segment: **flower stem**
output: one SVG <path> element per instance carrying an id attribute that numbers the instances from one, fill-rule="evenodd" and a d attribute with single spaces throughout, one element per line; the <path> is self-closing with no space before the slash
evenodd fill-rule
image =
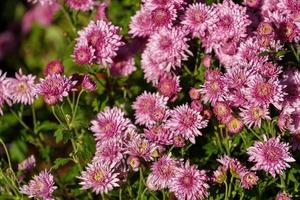
<path id="1" fill-rule="evenodd" d="M 10 170 L 11 168 L 12 170 L 12 167 L 9 154 L 5 144 L 3 140 L 0 138 L 0 142 L 2 145 L 5 151 L 7 158 Z"/>
<path id="2" fill-rule="evenodd" d="M 30 129 L 22 119 L 22 118 L 17 115 L 17 112 L 16 114 L 14 110 L 10 108 L 10 110 L 14 116 L 18 121 L 26 130 L 30 131 Z"/>

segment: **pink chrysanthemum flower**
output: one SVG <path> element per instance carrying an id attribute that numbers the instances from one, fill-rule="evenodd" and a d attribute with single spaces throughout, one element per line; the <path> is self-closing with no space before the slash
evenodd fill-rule
<path id="1" fill-rule="evenodd" d="M 183 5 L 186 4 L 185 0 L 142 0 L 142 2 L 144 2 L 145 7 L 153 8 L 160 7 L 167 7 L 176 6 L 174 7 L 178 6 L 178 7 Z"/>
<path id="2" fill-rule="evenodd" d="M 195 37 L 205 37 L 206 34 L 208 29 L 213 29 L 218 20 L 217 18 L 216 11 L 213 7 L 200 3 L 196 3 L 191 5 L 187 8 L 183 21 L 181 23 L 188 27 L 188 28 L 191 32 L 194 38 Z"/>
<path id="3" fill-rule="evenodd" d="M 131 167 L 133 171 L 138 171 L 140 164 L 140 159 L 138 157 L 134 156 L 129 156 L 127 159 L 126 163 Z"/>
<path id="4" fill-rule="evenodd" d="M 257 182 L 259 178 L 258 178 L 254 172 L 246 172 L 242 174 L 241 179 L 241 184 L 242 188 L 249 189 L 253 188 L 256 184 L 257 186 Z"/>
<path id="5" fill-rule="evenodd" d="M 182 135 L 186 140 L 190 140 L 193 143 L 195 143 L 195 137 L 197 136 L 201 136 L 202 134 L 199 129 L 205 128 L 207 125 L 208 121 L 203 119 L 203 118 L 200 114 L 200 113 L 192 109 L 187 105 L 185 104 L 186 105 L 177 106 L 174 110 L 170 111 L 170 119 L 167 121 L 166 126 L 170 128 L 177 135 Z"/>
<path id="6" fill-rule="evenodd" d="M 240 64 L 248 63 L 254 60 L 258 60 L 262 58 L 258 56 L 262 51 L 263 50 L 256 37 L 249 37 L 244 41 L 242 41 L 237 49 L 237 51 L 236 56 Z"/>
<path id="7" fill-rule="evenodd" d="M 1 69 L 0 71 L 0 114 L 3 115 L 3 113 L 2 108 L 5 103 L 9 104 L 10 106 L 11 102 L 9 98 L 9 90 L 7 86 L 8 79 L 6 77 L 6 73 L 2 73 Z"/>
<path id="8" fill-rule="evenodd" d="M 153 160 L 157 153 L 158 146 L 155 143 L 151 142 L 145 138 L 140 135 L 137 134 L 135 137 L 131 138 L 131 139 L 126 145 L 126 149 L 125 153 L 131 156 L 134 156 L 142 158 L 146 161 L 150 161 Z"/>
<path id="9" fill-rule="evenodd" d="M 202 97 L 202 101 L 204 101 L 206 103 L 210 103 L 214 106 L 217 101 L 223 101 L 228 90 L 227 85 L 222 79 L 215 79 L 213 80 L 209 80 L 205 81 L 204 86 L 203 84 L 200 90 L 200 91 L 203 96 Z"/>
<path id="10" fill-rule="evenodd" d="M 150 49 L 146 49 L 142 54 L 141 67 L 144 73 L 144 77 L 148 83 L 151 82 L 155 84 L 157 84 L 158 81 L 160 77 L 162 77 L 165 73 L 165 71 L 159 67 L 159 62 L 151 52 Z"/>
<path id="11" fill-rule="evenodd" d="M 81 85 L 83 89 L 87 90 L 88 91 L 95 91 L 97 89 L 97 85 L 96 84 L 89 75 L 84 75 L 82 81 Z"/>
<path id="12" fill-rule="evenodd" d="M 193 100 L 190 105 L 192 109 L 197 110 L 195 111 L 202 112 L 203 110 L 203 106 L 201 102 L 197 100 Z"/>
<path id="13" fill-rule="evenodd" d="M 290 146 L 286 143 L 280 142 L 280 138 L 278 137 L 267 140 L 266 136 L 264 136 L 264 142 L 256 141 L 253 146 L 247 149 L 247 153 L 250 155 L 249 160 L 256 163 L 254 167 L 252 168 L 255 170 L 263 170 L 268 173 L 270 173 L 274 178 L 277 174 L 281 175 L 285 169 L 290 167 L 291 166 L 287 163 L 290 162 L 294 162 L 295 160 L 291 155 L 289 151 Z"/>
<path id="14" fill-rule="evenodd" d="M 227 176 L 227 171 L 226 167 L 222 166 L 220 166 L 213 172 L 213 176 L 212 180 L 217 183 L 221 184 L 226 180 Z"/>
<path id="15" fill-rule="evenodd" d="M 281 109 L 282 105 L 283 98 L 285 94 L 283 91 L 284 86 L 280 84 L 278 79 L 276 78 L 272 78 L 268 80 L 264 79 L 261 75 L 256 75 L 253 79 L 248 82 L 248 87 L 246 93 L 247 99 L 252 103 L 256 105 L 267 106 L 267 107 L 271 104 L 273 104 L 277 109 Z"/>
<path id="16" fill-rule="evenodd" d="M 54 3 L 55 2 L 57 1 L 55 0 L 26 0 L 29 2 L 33 4 L 38 3 L 40 3 L 42 5 L 46 5 L 46 4 L 50 5 Z"/>
<path id="17" fill-rule="evenodd" d="M 148 177 L 146 182 L 152 185 L 153 185 L 156 190 L 160 190 L 168 187 L 172 181 L 175 176 L 177 169 L 178 162 L 172 158 L 168 155 L 165 155 L 151 165 L 151 172 Z"/>
<path id="18" fill-rule="evenodd" d="M 168 98 L 160 95 L 158 93 L 152 94 L 145 91 L 144 93 L 137 97 L 135 102 L 133 104 L 133 108 L 135 112 L 135 116 L 136 122 L 137 124 L 149 126 L 154 124 L 159 121 L 162 121 L 167 115 L 167 108 L 166 103 L 167 105 Z"/>
<path id="19" fill-rule="evenodd" d="M 95 50 L 94 54 L 95 56 L 95 62 L 99 64 L 105 65 L 113 62 L 112 58 L 117 55 L 117 49 L 124 44 L 121 40 L 121 36 L 118 35 L 120 28 L 116 26 L 112 25 L 112 23 L 103 21 L 102 19 L 97 21 L 91 21 L 83 30 L 79 31 L 79 38 L 77 38 L 77 42 L 76 47 L 78 46 L 78 48 L 83 45 L 88 45 L 87 47 L 91 48 Z M 83 52 L 85 52 L 87 56 L 87 50 Z M 87 60 L 89 59 L 84 59 Z"/>
<path id="20" fill-rule="evenodd" d="M 191 89 L 190 87 L 189 93 L 189 97 L 193 100 L 199 100 L 201 96 L 200 90 L 196 88 L 192 87 Z"/>
<path id="21" fill-rule="evenodd" d="M 214 114 L 216 115 L 218 120 L 223 123 L 227 123 L 228 121 L 231 117 L 231 116 L 232 111 L 229 105 L 227 104 L 229 103 L 223 102 L 219 102 L 219 101 L 215 103 L 213 110 Z"/>
<path id="22" fill-rule="evenodd" d="M 232 134 L 240 133 L 244 127 L 244 125 L 242 121 L 239 118 L 233 117 L 232 116 L 226 124 L 227 130 L 228 128 L 229 133 L 234 133 Z"/>
<path id="23" fill-rule="evenodd" d="M 152 32 L 154 32 L 158 31 L 162 28 L 166 28 L 168 29 L 172 28 L 173 22 L 176 19 L 177 15 L 176 10 L 173 5 L 168 7 L 153 7 L 155 8 L 145 7 L 145 8 L 150 14 L 150 19 L 149 23 L 151 23 L 151 28 Z"/>
<path id="24" fill-rule="evenodd" d="M 45 76 L 57 73 L 59 74 L 63 74 L 64 72 L 64 67 L 60 60 L 52 60 L 54 61 L 50 61 L 47 65 L 44 70 L 44 74 Z"/>
<path id="25" fill-rule="evenodd" d="M 75 10 L 87 11 L 92 9 L 95 4 L 95 1 L 93 0 L 66 0 L 66 4 L 71 8 Z"/>
<path id="26" fill-rule="evenodd" d="M 176 96 L 181 89 L 180 85 L 179 84 L 179 76 L 174 76 L 169 74 L 169 75 L 166 74 L 160 78 L 158 83 L 156 87 L 157 87 L 160 93 L 165 96 L 170 98 L 171 99 Z"/>
<path id="27" fill-rule="evenodd" d="M 27 195 L 31 198 L 40 198 L 44 200 L 54 200 L 54 198 L 52 196 L 53 191 L 57 188 L 54 184 L 55 183 L 53 177 L 51 173 L 46 170 L 43 171 L 39 173 L 41 174 L 33 176 L 33 180 L 30 181 L 28 185 L 25 185 L 20 188 L 20 192 Z"/>
<path id="28" fill-rule="evenodd" d="M 144 130 L 145 137 L 150 140 L 158 144 L 167 145 L 169 145 L 173 143 L 173 132 L 168 129 L 165 124 L 159 124 L 161 125 L 156 125 L 147 129 Z"/>
<path id="29" fill-rule="evenodd" d="M 75 62 L 78 64 L 82 65 L 87 64 L 91 64 L 93 60 L 94 58 L 95 60 L 95 54 L 94 56 L 95 51 L 92 47 L 86 46 L 88 45 L 77 44 L 75 48 L 72 56 Z"/>
<path id="30" fill-rule="evenodd" d="M 95 155 L 93 159 L 93 162 L 100 162 L 115 163 L 119 163 L 123 158 L 123 146 L 122 148 L 123 143 L 121 138 L 116 137 L 116 138 L 100 141 L 97 142 L 96 146 L 96 150 Z"/>
<path id="31" fill-rule="evenodd" d="M 147 11 L 143 9 L 142 9 L 138 11 L 137 11 L 135 15 L 131 17 L 131 21 L 129 25 L 129 34 L 133 35 L 134 37 L 138 36 L 140 37 L 144 37 L 149 36 L 152 32 L 152 28 L 151 23 L 149 23 L 151 20 L 151 14 Z"/>
<path id="32" fill-rule="evenodd" d="M 92 164 L 88 164 L 86 170 L 82 172 L 80 177 L 77 177 L 82 181 L 78 184 L 82 185 L 82 190 L 86 190 L 91 188 L 96 194 L 102 193 L 106 193 L 110 191 L 115 187 L 119 187 L 119 180 L 118 175 L 120 174 L 113 171 L 115 164 L 109 164 L 101 162 L 93 162 Z"/>
<path id="33" fill-rule="evenodd" d="M 106 107 L 103 111 L 97 114 L 97 118 L 96 119 L 91 121 L 92 126 L 91 127 L 91 131 L 94 132 L 94 135 L 97 141 L 102 140 L 108 139 L 119 136 L 120 137 L 124 136 L 124 133 L 128 125 L 130 125 L 130 120 L 124 117 L 125 113 L 120 109 L 116 107 L 112 108 Z"/>
<path id="34" fill-rule="evenodd" d="M 35 167 L 36 165 L 36 161 L 34 155 L 31 155 L 20 163 L 18 165 L 18 170 L 22 171 L 27 170 L 29 170 Z"/>
<path id="35" fill-rule="evenodd" d="M 129 57 L 122 60 L 112 62 L 114 63 L 110 66 L 110 72 L 111 70 L 112 75 L 117 76 L 127 76 L 134 72 L 136 69 L 135 64 L 134 57 Z"/>
<path id="36" fill-rule="evenodd" d="M 77 83 L 73 81 L 72 81 L 70 77 L 63 76 L 59 74 L 51 74 L 53 75 L 49 75 L 45 78 L 40 80 L 39 84 L 37 86 L 37 90 L 38 94 L 42 95 L 44 99 L 44 100 L 47 104 L 52 105 L 58 103 L 58 102 L 63 100 L 63 97 L 68 96 L 68 94 L 72 89 L 73 91 L 73 86 Z"/>
<path id="37" fill-rule="evenodd" d="M 240 115 L 244 122 L 247 127 L 250 128 L 253 126 L 258 127 L 260 127 L 263 119 L 267 120 L 271 120 L 269 113 L 268 107 L 251 104 L 252 105 L 247 105 L 239 109 L 241 110 Z"/>
<path id="38" fill-rule="evenodd" d="M 275 200 L 292 200 L 292 195 L 288 194 L 290 193 L 282 192 L 280 192 L 276 195 Z"/>
<path id="39" fill-rule="evenodd" d="M 23 74 L 21 69 L 19 69 L 19 72 L 15 74 L 15 78 L 8 78 L 8 80 L 7 87 L 9 91 L 9 95 L 13 102 L 14 103 L 21 103 L 27 105 L 31 105 L 36 98 L 37 96 L 36 90 L 35 79 L 36 77 L 30 74 L 29 75 L 25 75 Z"/>
<path id="40" fill-rule="evenodd" d="M 147 45 L 147 49 L 152 53 L 154 57 L 159 63 L 159 67 L 168 73 L 172 69 L 179 67 L 180 69 L 182 61 L 187 60 L 188 56 L 193 54 L 188 50 L 188 46 L 187 41 L 188 41 L 187 34 L 188 33 L 185 29 L 181 28 L 177 28 L 167 29 L 164 28 L 153 34 L 152 34 Z"/>
<path id="41" fill-rule="evenodd" d="M 260 67 L 259 72 L 265 77 L 270 78 L 274 77 L 278 77 L 279 75 L 282 71 L 281 67 L 276 65 L 277 64 L 274 64 L 270 62 L 266 62 L 265 64 L 261 65 L 261 69 Z"/>
<path id="42" fill-rule="evenodd" d="M 222 78 L 229 88 L 238 89 L 247 85 L 248 82 L 254 77 L 253 74 L 252 70 L 246 69 L 248 68 L 242 68 L 241 66 L 237 66 L 227 70 L 227 71 Z"/>
<path id="43" fill-rule="evenodd" d="M 207 184 L 208 180 L 208 178 L 205 171 L 203 170 L 198 170 L 196 166 L 197 165 L 190 165 L 188 161 L 187 161 L 184 166 L 178 168 L 175 178 L 171 181 L 170 186 L 169 184 L 170 191 L 174 193 L 177 199 L 184 200 L 196 200 L 203 199 L 208 196 L 208 191 L 209 185 Z"/>

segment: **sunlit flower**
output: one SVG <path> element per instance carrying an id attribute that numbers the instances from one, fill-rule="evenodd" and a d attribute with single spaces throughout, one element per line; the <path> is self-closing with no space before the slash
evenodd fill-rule
<path id="1" fill-rule="evenodd" d="M 87 11 L 92 9 L 95 4 L 95 1 L 93 0 L 66 0 L 66 4 L 71 8 L 76 10 Z"/>

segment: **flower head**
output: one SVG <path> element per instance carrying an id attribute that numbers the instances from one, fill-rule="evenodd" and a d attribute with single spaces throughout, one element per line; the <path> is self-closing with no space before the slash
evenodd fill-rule
<path id="1" fill-rule="evenodd" d="M 34 155 L 32 155 L 30 156 L 20 163 L 18 165 L 18 170 L 22 171 L 27 170 L 29 170 L 35 167 L 36 165 L 36 161 Z"/>
<path id="2" fill-rule="evenodd" d="M 95 155 L 93 159 L 93 162 L 100 162 L 115 163 L 119 163 L 123 158 L 123 146 L 122 148 L 123 143 L 121 139 L 117 137 L 117 138 L 110 139 L 106 140 L 98 141 L 96 145 L 96 150 Z"/>
<path id="3" fill-rule="evenodd" d="M 10 94 L 9 96 L 9 90 L 7 86 L 8 79 L 6 77 L 6 73 L 2 73 L 1 69 L 0 72 L 0 114 L 3 115 L 3 113 L 2 108 L 5 103 L 9 104 L 10 106 L 11 102 L 9 98 Z"/>
<path id="4" fill-rule="evenodd" d="M 195 137 L 201 135 L 203 135 L 202 134 L 199 129 L 205 128 L 207 125 L 208 121 L 203 119 L 203 118 L 200 114 L 200 113 L 194 110 L 187 105 L 180 105 L 182 106 L 177 106 L 175 109 L 170 112 L 170 119 L 167 121 L 166 126 L 170 128 L 176 135 L 180 135 L 184 137 L 186 140 L 190 140 L 193 143 L 195 143 Z"/>
<path id="5" fill-rule="evenodd" d="M 256 141 L 253 146 L 248 148 L 246 152 L 250 155 L 249 160 L 256 163 L 254 167 L 252 168 L 255 170 L 263 170 L 268 173 L 270 173 L 274 178 L 277 174 L 281 175 L 286 168 L 290 167 L 291 166 L 287 163 L 289 162 L 293 162 L 296 160 L 290 155 L 289 150 L 289 145 L 286 143 L 280 142 L 280 141 L 279 137 L 269 139 L 268 141 L 266 137 L 265 136 L 264 141 L 265 142 Z"/>
<path id="6" fill-rule="evenodd" d="M 13 102 L 14 103 L 21 103 L 27 105 L 31 105 L 36 98 L 37 96 L 36 90 L 35 79 L 36 77 L 30 74 L 31 75 L 25 75 L 23 74 L 21 69 L 19 69 L 19 72 L 15 74 L 15 78 L 9 78 L 8 80 L 7 87 L 9 91 L 9 95 Z"/>
<path id="7" fill-rule="evenodd" d="M 54 186 L 54 182 L 52 174 L 46 170 L 45 170 L 41 172 L 40 173 L 39 175 L 35 175 L 28 185 L 25 185 L 20 188 L 21 193 L 28 195 L 31 198 L 41 198 L 44 200 L 54 200 L 54 198 L 52 196 L 53 191 L 58 187 Z"/>
<path id="8" fill-rule="evenodd" d="M 106 193 L 114 188 L 119 186 L 118 181 L 119 183 L 119 179 L 118 177 L 119 173 L 114 172 L 114 164 L 109 165 L 109 164 L 101 162 L 93 162 L 87 166 L 86 170 L 81 173 L 81 176 L 77 177 L 81 180 L 80 185 L 82 185 L 82 189 L 86 190 L 91 188 L 96 194 L 102 193 Z"/>
<path id="9" fill-rule="evenodd" d="M 246 125 L 250 128 L 254 125 L 256 127 L 260 127 L 263 119 L 270 120 L 271 120 L 269 113 L 268 107 L 264 106 L 255 105 L 253 104 L 249 104 L 251 105 L 246 105 L 242 108 L 240 108 L 241 112 L 240 111 L 240 115 Z"/>
<path id="10" fill-rule="evenodd" d="M 54 61 L 50 61 L 47 65 L 44 70 L 44 74 L 45 76 L 57 73 L 59 74 L 63 74 L 64 72 L 64 67 L 62 63 L 60 62 L 62 61 L 56 60 L 52 60 Z"/>
<path id="11" fill-rule="evenodd" d="M 71 8 L 76 10 L 87 11 L 92 9 L 95 4 L 95 0 L 66 0 L 66 4 Z"/>
<path id="12" fill-rule="evenodd" d="M 160 78 L 158 83 L 157 86 L 158 89 L 161 94 L 167 97 L 171 98 L 175 96 L 181 89 L 180 85 L 179 84 L 179 78 L 178 76 L 166 75 Z"/>
<path id="13" fill-rule="evenodd" d="M 97 118 L 91 121 L 92 124 L 91 129 L 95 136 L 97 141 L 100 140 L 110 139 L 114 137 L 124 137 L 125 135 L 125 131 L 127 127 L 130 123 L 130 120 L 124 117 L 125 113 L 123 111 L 116 107 L 112 108 L 106 107 L 103 111 L 97 114 Z"/>
<path id="14" fill-rule="evenodd" d="M 177 198 L 177 199 L 184 200 L 196 200 L 203 199 L 208 196 L 208 191 L 209 185 L 207 184 L 208 180 L 208 178 L 204 170 L 198 170 L 196 166 L 197 165 L 190 165 L 188 161 L 187 161 L 184 166 L 178 168 L 175 178 L 172 180 L 169 187 L 170 191 L 174 193 Z"/>
<path id="15" fill-rule="evenodd" d="M 275 200 L 292 200 L 292 195 L 288 194 L 290 193 L 283 192 L 279 192 L 276 196 Z"/>
<path id="16" fill-rule="evenodd" d="M 256 185 L 259 178 L 258 178 L 254 172 L 252 172 L 246 171 L 248 172 L 243 173 L 241 177 L 241 185 L 243 188 L 250 189 Z"/>

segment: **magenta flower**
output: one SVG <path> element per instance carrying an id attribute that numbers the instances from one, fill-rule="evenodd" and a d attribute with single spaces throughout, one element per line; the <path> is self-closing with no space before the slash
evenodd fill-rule
<path id="1" fill-rule="evenodd" d="M 170 119 L 166 122 L 166 126 L 170 128 L 176 135 L 180 135 L 184 137 L 186 140 L 190 140 L 193 143 L 195 143 L 195 137 L 200 135 L 201 136 L 202 134 L 199 129 L 205 128 L 207 125 L 208 121 L 203 119 L 203 118 L 200 114 L 200 113 L 192 109 L 187 105 L 180 105 L 182 106 L 177 106 L 174 110 L 170 111 Z"/>
<path id="2" fill-rule="evenodd" d="M 282 105 L 283 98 L 285 94 L 283 91 L 284 86 L 280 84 L 278 79 L 274 78 L 267 80 L 265 80 L 262 76 L 258 75 L 257 75 L 252 79 L 254 80 L 249 81 L 248 84 L 249 87 L 246 92 L 247 99 L 252 103 L 256 105 L 269 106 L 269 104 L 273 104 L 277 109 L 281 109 Z"/>
<path id="3" fill-rule="evenodd" d="M 122 148 L 123 143 L 121 139 L 122 138 L 115 138 L 106 140 L 100 141 L 98 141 L 96 145 L 96 150 L 95 155 L 93 159 L 93 162 L 100 162 L 115 163 L 119 163 L 123 158 L 123 146 Z"/>
<path id="4" fill-rule="evenodd" d="M 224 102 L 219 102 L 219 101 L 215 103 L 213 110 L 214 114 L 216 115 L 218 120 L 223 123 L 227 123 L 230 120 L 232 111 L 228 103 Z"/>
<path id="5" fill-rule="evenodd" d="M 9 95 L 13 102 L 14 103 L 21 103 L 27 105 L 31 105 L 36 98 L 37 96 L 36 90 L 35 79 L 36 77 L 30 74 L 25 76 L 22 72 L 21 68 L 20 68 L 18 73 L 15 73 L 15 78 L 8 78 L 7 87 L 9 91 Z"/>
<path id="6" fill-rule="evenodd" d="M 161 121 L 166 118 L 167 114 L 167 108 L 166 103 L 167 105 L 168 98 L 160 95 L 158 93 L 154 94 L 149 93 L 145 91 L 144 93 L 137 97 L 135 102 L 134 102 L 132 106 L 135 112 L 135 115 L 136 123 L 142 125 L 150 126 L 155 124 L 156 122 Z"/>
<path id="7" fill-rule="evenodd" d="M 54 61 L 50 61 L 47 65 L 44 70 L 44 74 L 45 76 L 54 74 L 58 73 L 56 74 L 63 74 L 64 72 L 64 67 L 62 63 L 60 62 L 62 61 L 56 60 L 52 60 Z"/>
<path id="8" fill-rule="evenodd" d="M 160 190 L 168 187 L 172 181 L 176 174 L 178 165 L 178 161 L 175 160 L 168 155 L 165 155 L 151 165 L 151 172 L 148 176 L 147 180 L 147 184 L 149 184 L 153 186 L 152 189 L 155 188 L 156 190 Z"/>
<path id="9" fill-rule="evenodd" d="M 39 175 L 35 175 L 28 185 L 25 185 L 20 188 L 20 192 L 29 196 L 29 198 L 40 198 L 44 200 L 54 200 L 54 198 L 52 196 L 53 191 L 57 188 L 54 184 L 55 183 L 53 177 L 51 173 L 46 170 L 45 170 L 41 172 L 40 173 Z"/>
<path id="10" fill-rule="evenodd" d="M 81 85 L 82 85 L 82 88 L 88 91 L 95 91 L 97 89 L 97 85 L 96 84 L 92 79 L 90 76 L 86 75 L 84 75 L 83 78 Z"/>
<path id="11" fill-rule="evenodd" d="M 188 46 L 187 42 L 188 40 L 187 36 L 188 32 L 182 28 L 176 28 L 168 29 L 164 28 L 159 30 L 155 33 L 150 36 L 149 41 L 147 45 L 147 48 L 159 63 L 159 68 L 167 72 L 168 72 L 172 69 L 180 68 L 183 60 L 187 60 L 188 56 L 193 54 L 188 50 Z"/>
<path id="12" fill-rule="evenodd" d="M 253 105 L 248 105 L 241 108 L 239 109 L 241 110 L 240 115 L 244 122 L 247 127 L 250 128 L 253 126 L 258 127 L 260 127 L 263 119 L 267 120 L 271 120 L 270 116 L 269 115 L 269 111 L 267 107 L 265 106 L 254 105 L 252 104 Z"/>
<path id="13" fill-rule="evenodd" d="M 166 145 L 170 145 L 173 143 L 173 139 L 174 135 L 173 132 L 168 129 L 165 124 L 160 124 L 151 127 L 147 129 L 144 129 L 144 133 L 146 138 L 158 144 Z"/>
<path id="14" fill-rule="evenodd" d="M 242 174 L 241 179 L 241 186 L 246 189 L 250 189 L 254 187 L 256 184 L 257 186 L 257 183 L 259 179 L 255 174 L 254 172 L 246 172 Z"/>
<path id="15" fill-rule="evenodd" d="M 102 140 L 106 140 L 115 137 L 120 137 L 124 136 L 124 133 L 127 127 L 130 123 L 130 120 L 124 117 L 126 115 L 123 111 L 116 107 L 112 108 L 106 107 L 103 111 L 97 114 L 97 118 L 91 121 L 92 126 L 91 127 L 91 131 L 95 133 L 94 134 L 96 141 Z"/>
<path id="16" fill-rule="evenodd" d="M 181 23 L 188 27 L 188 28 L 191 32 L 194 38 L 195 37 L 204 37 L 208 33 L 208 29 L 213 29 L 216 25 L 218 19 L 217 18 L 216 11 L 213 7 L 200 3 L 196 3 L 191 5 L 187 8 L 183 21 Z"/>
<path id="17" fill-rule="evenodd" d="M 53 4 L 53 3 L 57 1 L 55 0 L 26 0 L 29 2 L 33 4 L 38 3 L 40 3 L 42 5 L 48 4 L 49 5 Z"/>
<path id="18" fill-rule="evenodd" d="M 87 62 L 83 64 L 89 63 L 92 56 L 93 61 L 91 61 L 99 64 L 104 65 L 114 62 L 111 59 L 117 55 L 117 49 L 124 44 L 121 40 L 121 36 L 118 35 L 120 28 L 113 25 L 109 22 L 106 22 L 102 20 L 92 21 L 83 30 L 79 31 L 79 38 L 77 38 L 77 43 L 74 52 L 74 56 L 76 61 L 77 53 L 81 59 Z M 90 54 L 95 50 L 94 54 L 95 58 Z M 80 51 L 77 48 L 86 48 Z M 77 51 L 82 52 L 79 55 Z"/>
<path id="19" fill-rule="evenodd" d="M 234 133 L 232 134 L 240 133 L 244 127 L 244 125 L 242 121 L 239 118 L 233 117 L 232 116 L 226 124 L 227 130 L 228 128 L 229 133 Z"/>
<path id="20" fill-rule="evenodd" d="M 44 99 L 45 102 L 50 105 L 53 105 L 59 102 L 59 101 L 63 101 L 63 97 L 64 97 L 68 96 L 69 92 L 73 90 L 73 86 L 77 83 L 73 81 L 72 82 L 71 77 L 69 77 L 63 76 L 59 74 L 54 74 L 46 76 L 46 78 L 40 80 L 39 84 L 37 86 L 37 90 L 38 94 L 42 95 Z"/>
<path id="21" fill-rule="evenodd" d="M 285 169 L 290 167 L 291 166 L 287 163 L 290 162 L 294 162 L 295 160 L 291 155 L 289 152 L 289 145 L 286 143 L 280 142 L 280 137 L 268 139 L 264 136 L 264 142 L 256 141 L 253 146 L 248 148 L 246 152 L 250 155 L 249 160 L 256 163 L 254 167 L 252 168 L 255 170 L 263 170 L 268 173 L 270 173 L 274 178 L 277 174 L 281 175 Z"/>
<path id="22" fill-rule="evenodd" d="M 161 94 L 172 99 L 172 97 L 176 97 L 176 96 L 179 92 L 181 89 L 179 82 L 179 76 L 167 75 L 165 75 L 160 78 L 158 83 L 157 86 L 156 86 Z"/>
<path id="23" fill-rule="evenodd" d="M 82 185 L 82 189 L 85 190 L 90 189 L 97 194 L 102 193 L 106 193 L 110 191 L 115 187 L 119 187 L 119 179 L 118 177 L 119 173 L 114 172 L 114 164 L 109 164 L 101 162 L 93 162 L 92 164 L 88 164 L 86 170 L 81 173 L 81 176 L 77 177 L 82 181 L 78 184 Z"/>
<path id="24" fill-rule="evenodd" d="M 275 200 L 292 200 L 292 195 L 288 194 L 290 193 L 282 192 L 280 192 L 276 195 Z"/>
<path id="25" fill-rule="evenodd" d="M 141 10 L 137 11 L 135 15 L 131 17 L 131 21 L 129 25 L 129 34 L 133 35 L 135 37 L 139 36 L 140 37 L 144 37 L 149 36 L 152 32 L 152 27 L 151 23 L 149 23 L 151 19 L 151 15 L 149 12 L 142 8 Z"/>
<path id="26" fill-rule="evenodd" d="M 87 11 L 92 9 L 95 4 L 95 0 L 66 0 L 66 4 L 71 8 L 76 10 Z"/>
<path id="27" fill-rule="evenodd" d="M 110 72 L 111 70 L 112 75 L 117 76 L 128 76 L 133 73 L 136 69 L 135 64 L 134 57 L 129 57 L 116 61 L 114 61 L 110 67 Z"/>
<path id="28" fill-rule="evenodd" d="M 7 86 L 8 80 L 6 77 L 6 73 L 2 73 L 1 69 L 0 71 L 0 114 L 3 115 L 3 111 L 2 108 L 5 103 L 6 103 L 10 105 L 11 105 L 11 102 L 9 98 L 10 97 L 9 92 L 9 90 Z"/>
<path id="29" fill-rule="evenodd" d="M 82 65 L 87 64 L 91 64 L 93 60 L 94 58 L 95 60 L 95 49 L 86 45 L 81 44 L 77 44 L 75 47 L 72 57 L 76 63 Z"/>
<path id="30" fill-rule="evenodd" d="M 215 79 L 213 80 L 209 80 L 205 81 L 204 85 L 200 88 L 200 91 L 203 96 L 202 97 L 202 101 L 206 103 L 210 103 L 214 106 L 217 101 L 223 101 L 228 90 L 227 85 L 223 80 L 219 79 Z"/>
<path id="31" fill-rule="evenodd" d="M 18 165 L 18 170 L 21 171 L 29 170 L 35 167 L 36 166 L 36 162 L 35 157 L 34 155 L 31 155 L 20 163 Z"/>
<path id="32" fill-rule="evenodd" d="M 177 15 L 176 10 L 173 5 L 168 7 L 145 7 L 145 10 L 150 13 L 150 19 L 149 23 L 151 23 L 151 26 L 152 32 L 158 31 L 162 28 L 168 28 L 168 29 L 172 28 L 173 22 L 176 19 Z"/>
<path id="33" fill-rule="evenodd" d="M 209 178 L 207 176 L 205 171 L 203 170 L 198 170 L 196 166 L 197 165 L 190 165 L 188 161 L 182 167 L 178 168 L 177 172 L 174 179 L 173 179 L 169 185 L 169 187 L 170 191 L 174 193 L 177 199 L 184 200 L 196 200 L 203 199 L 208 196 L 208 190 L 209 186 L 207 183 Z"/>

